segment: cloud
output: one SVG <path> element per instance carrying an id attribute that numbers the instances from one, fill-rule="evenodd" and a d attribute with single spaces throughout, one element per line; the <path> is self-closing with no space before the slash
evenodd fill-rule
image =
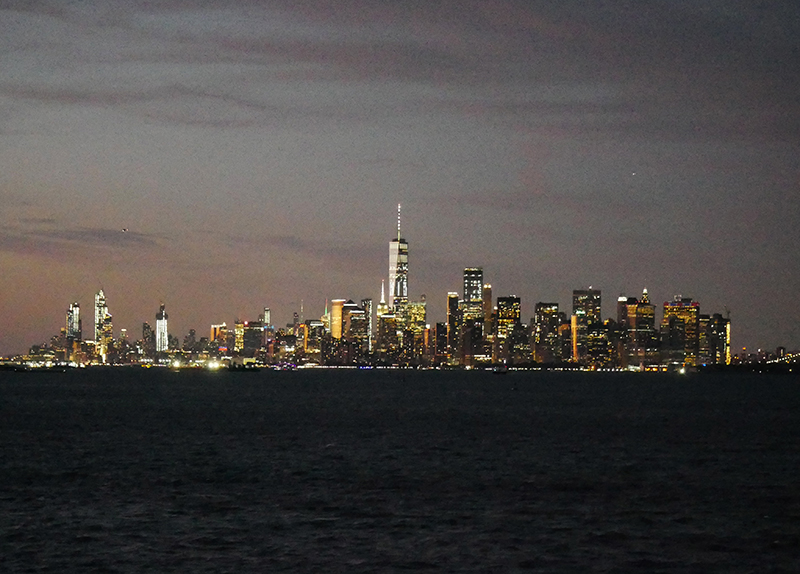
<path id="1" fill-rule="evenodd" d="M 127 230 L 99 228 L 82 228 L 45 231 L 39 231 L 31 234 L 46 239 L 51 239 L 84 244 L 100 247 L 122 248 L 133 247 L 137 248 L 154 247 L 158 245 L 151 235 Z"/>
<path id="2" fill-rule="evenodd" d="M 80 253 L 87 248 L 122 250 L 134 249 L 138 250 L 155 248 L 159 245 L 154 236 L 137 232 L 97 228 L 78 227 L 69 229 L 53 229 L 23 230 L 11 228 L 0 233 L 0 250 L 10 252 L 49 257 Z M 54 220 L 33 218 L 23 222 L 50 225 Z"/>
<path id="3" fill-rule="evenodd" d="M 490 123 L 575 137 L 660 137 L 666 140 L 699 139 L 748 139 L 798 142 L 800 131 L 800 105 L 793 96 L 800 87 L 800 75 L 795 64 L 800 33 L 796 7 L 783 2 L 768 10 L 745 2 L 665 5 L 657 2 L 638 2 L 636 8 L 603 9 L 591 2 L 544 3 L 501 1 L 420 3 L 342 2 L 335 9 L 323 2 L 200 2 L 131 3 L 120 12 L 95 3 L 65 7 L 57 3 L 15 4 L 18 9 L 80 25 L 75 38 L 51 40 L 67 44 L 78 56 L 71 60 L 69 78 L 28 82 L 24 73 L 0 86 L 6 97 L 45 104 L 87 105 L 111 108 L 155 122 L 224 128 L 276 126 L 313 126 L 324 122 L 371 121 L 398 116 L 458 114 Z M 118 47 L 117 35 L 95 33 L 109 28 L 125 34 L 124 50 Z"/>

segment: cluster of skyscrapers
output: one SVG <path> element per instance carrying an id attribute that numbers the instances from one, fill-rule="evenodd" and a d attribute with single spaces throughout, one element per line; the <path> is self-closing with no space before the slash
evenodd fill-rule
<path id="1" fill-rule="evenodd" d="M 464 268 L 462 293 L 447 293 L 446 321 L 429 324 L 425 294 L 417 302 L 409 299 L 409 244 L 401 234 L 399 205 L 397 231 L 389 243 L 388 298 L 382 281 L 380 302 L 374 306 L 371 298 L 355 301 L 341 298 L 328 302 L 320 319 L 304 319 L 302 308 L 284 328 L 273 326 L 269 307 L 254 321 L 236 320 L 230 329 L 226 323 L 212 325 L 206 338 L 192 329 L 181 341 L 169 334 L 166 307 L 162 303 L 155 315 L 155 331 L 148 322 L 143 324 L 141 339 L 130 341 L 124 328 L 114 340 L 111 315 L 102 289 L 95 295 L 93 336 L 83 337 L 79 303 L 69 305 L 64 331 L 38 352 L 49 352 L 59 359 L 83 363 L 198 363 L 221 360 L 270 364 L 455 366 L 508 365 L 576 365 L 593 368 L 663 369 L 669 366 L 693 366 L 731 363 L 730 319 L 720 314 L 701 314 L 697 301 L 680 296 L 663 304 L 660 325 L 656 320 L 656 308 L 645 289 L 640 298 L 620 296 L 616 302 L 616 319 L 601 319 L 601 290 L 592 288 L 573 290 L 570 313 L 553 302 L 536 302 L 534 315 L 527 325 L 521 321 L 520 298 L 512 294 L 493 298 L 492 286 L 485 282 L 482 267 Z"/>

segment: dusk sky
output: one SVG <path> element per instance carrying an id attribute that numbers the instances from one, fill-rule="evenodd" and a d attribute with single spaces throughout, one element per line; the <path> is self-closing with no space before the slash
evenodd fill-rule
<path id="1" fill-rule="evenodd" d="M 603 290 L 603 317 L 615 317 L 618 295 L 639 296 L 645 286 L 658 306 L 678 293 L 699 301 L 702 313 L 731 312 L 734 350 L 800 345 L 800 2 L 734 0 L 538 1 L 80 1 L 0 1 L 0 354 L 19 352 L 58 333 L 70 302 L 81 302 L 85 334 L 91 339 L 93 295 L 104 288 L 117 336 L 121 327 L 135 340 L 165 302 L 172 334 L 181 339 L 191 327 L 206 337 L 211 323 L 253 320 L 269 305 L 276 325 L 285 324 L 304 301 L 305 318 L 319 318 L 327 298 L 379 299 L 399 202 L 403 207 L 403 234 L 409 243 L 409 296 L 428 295 L 429 322 L 444 321 L 447 291 L 460 291 L 464 266 L 482 266 L 496 296 L 519 295 L 526 324 L 538 301 L 556 301 L 570 314 L 572 289 L 593 287 Z"/>

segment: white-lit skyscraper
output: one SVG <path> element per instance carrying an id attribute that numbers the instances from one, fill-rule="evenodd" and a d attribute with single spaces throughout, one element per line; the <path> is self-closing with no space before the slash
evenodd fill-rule
<path id="1" fill-rule="evenodd" d="M 470 267 L 464 269 L 463 280 L 463 299 L 466 304 L 482 304 L 483 274 L 482 268 L 478 267 Z"/>
<path id="2" fill-rule="evenodd" d="M 396 239 L 391 239 L 389 247 L 389 286 L 391 290 L 390 303 L 390 308 L 396 313 L 403 311 L 408 302 L 408 244 L 406 240 L 401 237 L 400 222 L 400 205 L 398 205 L 397 235 Z"/>
<path id="3" fill-rule="evenodd" d="M 95 313 L 94 338 L 96 354 L 104 363 L 108 352 L 108 348 L 112 341 L 113 335 L 112 317 L 108 310 L 104 291 L 101 289 L 95 296 L 95 305 L 94 309 Z"/>
<path id="4" fill-rule="evenodd" d="M 156 352 L 166 352 L 169 346 L 168 329 L 168 315 L 165 310 L 165 305 L 161 304 L 158 312 L 156 315 Z"/>
<path id="5" fill-rule="evenodd" d="M 69 305 L 70 306 L 67 312 L 66 319 L 66 336 L 74 340 L 81 340 L 82 332 L 80 314 L 80 307 L 79 303 L 75 302 Z"/>

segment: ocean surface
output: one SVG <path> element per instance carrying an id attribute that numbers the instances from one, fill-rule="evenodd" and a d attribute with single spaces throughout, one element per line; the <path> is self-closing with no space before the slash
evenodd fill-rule
<path id="1" fill-rule="evenodd" d="M 107 369 L 45 374 L 0 372 L 0 572 L 557 572 L 658 572 L 737 573 L 800 572 L 800 379 L 791 376 L 606 374 L 513 372 L 503 376 L 474 372 L 355 371 L 349 370 L 240 373 L 175 372 L 153 369 Z"/>

